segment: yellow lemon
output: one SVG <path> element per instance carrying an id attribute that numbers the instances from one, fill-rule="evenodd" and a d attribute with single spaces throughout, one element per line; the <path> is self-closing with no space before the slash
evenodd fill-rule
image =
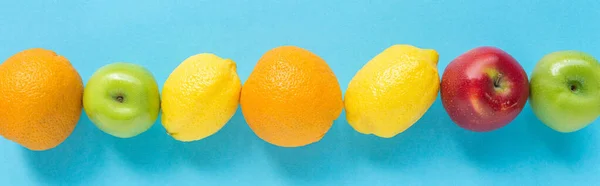
<path id="1" fill-rule="evenodd" d="M 223 59 L 213 54 L 205 53 L 192 56 L 183 61 L 171 74 L 165 82 L 162 93 L 162 123 L 169 135 L 180 141 L 190 141 L 199 140 L 209 136 L 217 132 L 229 121 L 236 111 L 239 103 L 239 97 L 241 89 L 241 82 L 236 72 L 236 66 L 235 62 L 229 59 Z"/>
<path id="2" fill-rule="evenodd" d="M 439 89 L 439 76 L 437 68 L 438 54 L 435 50 L 423 49 L 408 45 L 395 45 L 388 48 L 376 56 L 360 69 L 350 82 L 345 97 L 345 107 L 349 124 L 357 131 L 364 134 L 373 134 L 379 137 L 390 138 L 406 130 L 419 120 L 436 99 Z"/>

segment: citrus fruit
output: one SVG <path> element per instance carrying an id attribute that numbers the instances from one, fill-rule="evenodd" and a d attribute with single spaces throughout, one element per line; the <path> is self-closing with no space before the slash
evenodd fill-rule
<path id="1" fill-rule="evenodd" d="M 215 133 L 221 129 L 231 118 L 235 113 L 239 103 L 239 98 L 241 86 L 241 82 L 236 72 L 236 66 L 235 62 L 229 59 L 224 59 L 212 54 L 204 53 L 189 57 L 185 60 L 170 74 L 163 87 L 162 96 L 162 124 L 168 133 L 175 139 L 181 141 L 193 141 L 202 139 Z"/>
<path id="2" fill-rule="evenodd" d="M 331 127 L 343 108 L 341 89 L 333 72 L 323 59 L 309 51 L 295 46 L 281 46 L 273 49 L 265 53 L 259 60 L 256 66 L 243 86 L 240 101 L 243 114 L 249 126 L 258 137 L 274 145 L 285 147 L 293 147 L 302 146 L 319 141 Z"/>
<path id="3" fill-rule="evenodd" d="M 344 100 L 348 123 L 357 131 L 364 134 L 373 134 L 380 137 L 389 138 L 403 132 L 419 120 L 436 99 L 439 89 L 439 77 L 437 69 L 438 53 L 430 49 L 422 49 L 408 45 L 395 45 L 386 49 L 372 59 L 360 69 L 350 82 Z"/>
<path id="4" fill-rule="evenodd" d="M 66 58 L 46 49 L 35 48 L 22 51 L 7 59 L 0 67 L 0 109 L 0 135 L 31 150 L 47 150 L 55 147 L 64 141 L 73 131 L 78 121 L 82 111 L 83 84 L 81 77 Z"/>

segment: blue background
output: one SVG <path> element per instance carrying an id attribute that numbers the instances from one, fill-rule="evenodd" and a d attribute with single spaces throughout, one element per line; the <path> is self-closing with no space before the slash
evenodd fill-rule
<path id="1" fill-rule="evenodd" d="M 567 49 L 581 50 L 600 57 L 600 10 L 600 0 L 580 0 L 523 1 L 441 0 L 355 1 L 341 0 L 319 1 L 280 0 L 234 1 L 202 0 L 198 1 L 114 0 L 58 1 L 58 0 L 0 1 L 0 58 L 4 60 L 19 51 L 34 47 L 48 48 L 68 57 L 86 82 L 96 69 L 106 64 L 121 61 L 142 64 L 154 73 L 161 87 L 172 70 L 184 59 L 197 53 L 210 52 L 236 61 L 242 82 L 246 80 L 260 56 L 269 49 L 282 45 L 295 45 L 311 50 L 325 59 L 336 74 L 344 91 L 355 73 L 371 58 L 392 44 L 411 44 L 419 47 L 436 49 L 440 54 L 439 69 L 441 73 L 451 59 L 474 47 L 488 45 L 500 47 L 514 56 L 529 74 L 539 58 L 550 52 Z M 142 135 L 131 139 L 117 139 L 101 132 L 83 115 L 73 134 L 59 147 L 45 152 L 32 152 L 4 139 L 0 140 L 0 185 L 32 185 L 36 184 L 67 185 L 279 185 L 425 185 L 440 184 L 465 185 L 572 185 L 597 184 L 600 180 L 600 125 L 599 121 L 579 132 L 564 134 L 552 131 L 537 120 L 528 105 L 514 122 L 499 130 L 487 133 L 467 132 L 452 123 L 438 99 L 422 119 L 407 131 L 391 139 L 382 139 L 357 133 L 350 127 L 342 114 L 321 142 L 301 148 L 280 148 L 267 144 L 255 136 L 244 121 L 240 110 L 220 132 L 204 140 L 191 143 L 181 143 L 170 138 L 159 123 Z"/>

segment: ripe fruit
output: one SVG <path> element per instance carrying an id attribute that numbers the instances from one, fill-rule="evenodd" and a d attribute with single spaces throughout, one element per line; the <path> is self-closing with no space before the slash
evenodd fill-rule
<path id="1" fill-rule="evenodd" d="M 549 54 L 543 57 L 537 64 L 531 76 L 531 91 L 530 104 L 535 114 L 541 121 L 554 130 L 561 132 L 573 132 L 582 129 L 594 121 L 600 114 L 600 63 L 592 56 L 586 53 L 578 51 L 557 51 Z"/>
<path id="2" fill-rule="evenodd" d="M 160 103 L 160 98 L 157 84 L 151 72 L 139 65 L 128 63 L 114 63 L 102 67 L 95 72 L 88 82 L 84 90 L 83 105 L 86 112 L 91 121 L 101 130 L 111 135 L 122 138 L 129 138 L 137 135 L 149 129 L 156 120 L 158 116 Z"/>
<path id="3" fill-rule="evenodd" d="M 421 118 L 436 99 L 439 89 L 439 77 L 437 69 L 438 54 L 435 50 L 423 49 L 408 45 L 395 45 L 386 49 L 372 59 L 361 69 L 357 73 L 350 82 L 344 99 L 348 123 L 357 131 L 364 134 L 373 134 L 380 137 L 390 138 L 406 130 Z"/>
<path id="4" fill-rule="evenodd" d="M 22 51 L 7 59 L 0 67 L 0 109 L 0 135 L 31 150 L 45 150 L 53 148 L 60 144 L 71 134 L 79 119 L 82 106 L 83 84 L 80 76 L 67 59 L 49 50 L 36 48 Z"/>
<path id="5" fill-rule="evenodd" d="M 181 141 L 190 141 L 199 140 L 209 136 L 217 132 L 229 121 L 236 111 L 239 103 L 239 98 L 241 86 L 241 82 L 236 72 L 236 66 L 235 62 L 229 59 L 223 59 L 213 54 L 204 53 L 192 56 L 183 61 L 171 74 L 166 81 L 163 88 L 162 97 L 162 123 L 168 133 L 175 139 Z"/>
<path id="6" fill-rule="evenodd" d="M 323 59 L 307 50 L 293 46 L 281 46 L 273 49 L 265 53 L 260 59 L 244 85 L 241 95 L 241 108 L 247 123 L 258 137 L 274 145 L 285 147 L 294 147 L 307 145 L 319 141 L 331 127 L 334 121 L 339 115 L 343 107 L 341 89 L 333 72 Z"/>
<path id="7" fill-rule="evenodd" d="M 520 113 L 527 100 L 529 92 L 529 86 L 527 76 L 524 70 L 514 58 L 505 52 L 497 48 L 491 47 L 480 47 L 471 50 L 454 59 L 446 68 L 442 77 L 441 90 L 441 96 L 443 105 L 453 121 L 461 127 L 473 131 L 481 132 L 494 130 L 502 127 L 508 124 Z"/>

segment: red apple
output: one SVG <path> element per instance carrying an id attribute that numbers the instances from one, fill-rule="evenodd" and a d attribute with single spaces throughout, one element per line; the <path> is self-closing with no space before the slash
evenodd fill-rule
<path id="1" fill-rule="evenodd" d="M 512 121 L 521 111 L 527 101 L 529 93 L 529 84 L 527 75 L 523 68 L 512 56 L 498 48 L 490 47 L 479 47 L 466 52 L 450 62 L 443 73 L 441 85 L 441 97 L 443 105 L 450 117 L 456 124 L 465 129 L 478 132 L 482 132 L 491 131 L 503 127 Z"/>

